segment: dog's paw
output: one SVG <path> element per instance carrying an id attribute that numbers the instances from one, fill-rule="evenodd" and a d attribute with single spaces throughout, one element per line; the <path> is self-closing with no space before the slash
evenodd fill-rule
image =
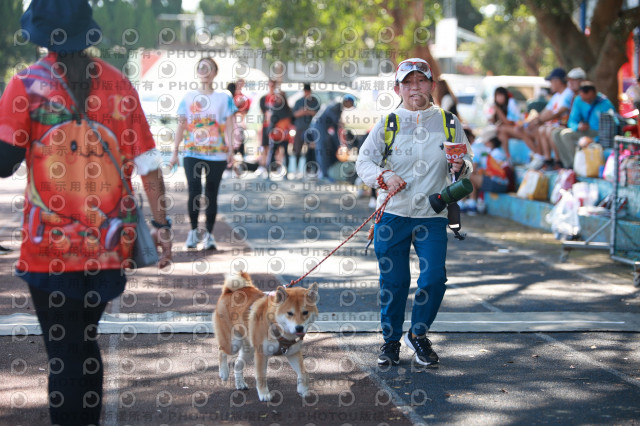
<path id="1" fill-rule="evenodd" d="M 219 373 L 219 377 L 220 377 L 222 381 L 227 381 L 229 378 L 229 369 L 227 368 L 220 368 Z"/>
<path id="2" fill-rule="evenodd" d="M 260 401 L 267 402 L 271 401 L 273 396 L 273 394 L 267 390 L 268 391 L 264 392 L 258 391 L 258 393 Z"/>
<path id="3" fill-rule="evenodd" d="M 248 386 L 246 382 L 242 379 L 236 379 L 236 389 L 239 390 L 247 390 L 248 388 Z"/>

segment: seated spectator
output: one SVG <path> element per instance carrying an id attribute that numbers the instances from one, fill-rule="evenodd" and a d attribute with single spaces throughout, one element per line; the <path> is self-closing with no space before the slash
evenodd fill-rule
<path id="1" fill-rule="evenodd" d="M 521 125 L 504 128 L 502 138 L 514 138 L 523 140 L 533 155 L 533 160 L 526 166 L 529 168 L 540 169 L 545 163 L 545 158 L 540 140 L 545 138 L 555 128 L 565 124 L 567 119 L 574 93 L 567 85 L 566 80 L 567 74 L 565 70 L 561 68 L 555 68 L 546 78 L 550 83 L 553 94 L 543 111 L 533 119 L 528 121 Z"/>
<path id="2" fill-rule="evenodd" d="M 497 136 L 497 131 L 495 126 L 491 125 L 485 127 L 477 138 L 472 131 L 465 129 L 465 133 L 470 143 L 472 150 L 474 154 L 473 160 L 474 168 L 478 167 L 482 167 L 483 162 L 483 158 L 488 154 L 489 150 L 485 144 L 485 142 Z"/>
<path id="3" fill-rule="evenodd" d="M 484 192 L 505 193 L 513 189 L 514 179 L 513 173 L 508 159 L 504 151 L 501 146 L 501 141 L 496 137 L 492 137 L 484 142 L 487 151 L 486 155 L 482 155 L 478 165 L 474 169 L 470 179 L 474 188 L 464 206 L 466 211 L 471 214 L 477 212 L 477 208 L 480 192 Z"/>
<path id="4" fill-rule="evenodd" d="M 488 119 L 496 128 L 498 138 L 501 142 L 507 157 L 510 158 L 508 145 L 510 130 L 518 125 L 518 122 L 522 120 L 522 115 L 516 101 L 507 89 L 503 87 L 497 87 L 494 93 L 494 103 L 493 107 L 494 115 Z"/>
<path id="5" fill-rule="evenodd" d="M 542 154 L 544 157 L 544 163 L 542 167 L 547 170 L 558 169 L 562 167 L 562 163 L 556 153 L 555 162 L 551 157 L 552 147 L 562 131 L 566 129 L 566 122 L 563 120 L 554 126 L 545 127 L 541 127 L 539 143 Z M 567 83 L 566 96 L 562 101 L 565 107 L 571 95 L 571 101 L 569 104 L 569 112 L 578 94 L 579 88 L 582 81 L 587 78 L 584 69 L 578 67 L 570 70 L 567 76 Z"/>
<path id="6" fill-rule="evenodd" d="M 528 100 L 526 104 L 526 110 L 527 114 L 531 113 L 532 111 L 536 111 L 536 113 L 542 112 L 547 104 L 550 98 L 550 93 L 548 88 L 544 87 L 540 88 L 540 92 L 536 98 Z"/>
<path id="7" fill-rule="evenodd" d="M 554 130 L 566 128 L 569 113 L 575 93 L 567 84 L 567 73 L 561 68 L 555 68 L 546 79 L 550 81 L 551 89 L 554 94 L 545 108 L 536 119 L 529 123 L 529 127 L 535 130 L 536 145 L 538 150 L 533 160 L 529 165 L 529 168 L 539 169 L 548 164 L 552 163 L 550 151 L 548 148 L 551 144 L 551 135 Z"/>
<path id="8" fill-rule="evenodd" d="M 595 85 L 590 81 L 583 81 L 580 86 L 579 91 L 579 96 L 574 100 L 568 123 L 568 128 L 563 130 L 559 133 L 558 137 L 554 138 L 552 147 L 556 157 L 561 161 L 561 165 L 566 168 L 572 168 L 577 142 L 583 135 L 597 140 L 598 135 L 600 116 L 602 114 L 611 114 L 615 116 L 615 108 L 611 102 L 602 94 L 597 92 Z"/>

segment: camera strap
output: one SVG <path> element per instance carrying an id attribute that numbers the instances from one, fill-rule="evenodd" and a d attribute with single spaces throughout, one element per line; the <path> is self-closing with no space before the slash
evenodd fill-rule
<path id="1" fill-rule="evenodd" d="M 385 166 L 387 158 L 390 154 L 399 128 L 397 116 L 395 113 L 390 113 L 385 120 L 385 129 L 384 133 L 385 149 L 381 163 L 381 167 Z M 448 226 L 454 233 L 456 238 L 460 240 L 465 240 L 466 234 L 460 232 L 461 227 L 460 212 L 460 208 L 458 204 L 454 202 L 447 206 L 448 212 Z M 456 133 L 455 121 L 452 113 L 440 108 L 443 122 L 443 129 L 448 142 L 454 142 Z M 372 238 L 369 239 L 371 243 Z"/>
<path id="2" fill-rule="evenodd" d="M 460 208 L 456 201 L 447 205 L 448 217 L 448 226 L 454 233 L 456 239 L 463 240 L 465 239 L 466 235 L 465 233 L 460 233 L 461 225 Z M 448 142 L 454 142 L 456 132 L 455 125 L 455 121 L 451 112 L 441 109 L 441 112 L 443 120 L 443 128 Z M 449 188 L 445 189 L 449 191 Z"/>
<path id="3" fill-rule="evenodd" d="M 464 240 L 466 236 L 466 233 L 460 233 L 461 226 L 460 213 L 460 206 L 455 202 L 447 205 L 448 224 L 449 228 L 453 231 L 455 238 L 460 240 Z"/>

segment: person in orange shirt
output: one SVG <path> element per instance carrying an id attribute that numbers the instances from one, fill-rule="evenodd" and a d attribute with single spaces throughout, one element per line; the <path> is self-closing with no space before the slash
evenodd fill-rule
<path id="1" fill-rule="evenodd" d="M 135 239 L 137 211 L 131 196 L 131 177 L 134 168 L 142 179 L 153 217 L 152 238 L 162 250 L 159 267 L 171 262 L 171 225 L 164 202 L 164 182 L 159 167 L 162 160 L 141 108 L 137 92 L 122 73 L 102 60 L 90 57 L 84 49 L 99 42 L 102 37 L 100 27 L 92 18 L 92 10 L 87 0 L 32 0 L 21 19 L 22 28 L 31 42 L 47 49 L 48 54 L 13 77 L 0 99 L 0 177 L 11 176 L 24 157 L 28 171 L 20 256 L 15 272 L 28 284 L 36 314 L 42 331 L 50 368 L 48 382 L 50 423 L 64 425 L 99 424 L 102 404 L 103 364 L 97 339 L 98 323 L 109 301 L 123 293 L 128 274 L 123 270 L 130 266 Z"/>

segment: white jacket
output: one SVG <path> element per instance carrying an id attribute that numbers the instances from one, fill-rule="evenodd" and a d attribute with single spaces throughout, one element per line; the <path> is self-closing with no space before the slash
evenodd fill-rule
<path id="1" fill-rule="evenodd" d="M 396 112 L 399 128 L 390 154 L 384 167 L 380 166 L 385 148 L 384 135 L 385 119 L 378 121 L 361 147 L 356 164 L 356 171 L 366 185 L 375 188 L 379 187 L 376 179 L 383 170 L 389 169 L 393 173 L 387 172 L 384 176 L 385 182 L 393 174 L 398 174 L 408 185 L 390 200 L 386 207 L 385 212 L 400 216 L 416 218 L 439 217 L 447 217 L 447 209 L 436 215 L 428 200 L 429 195 L 440 192 L 452 182 L 445 155 L 443 142 L 447 141 L 443 124 L 443 120 L 440 108 L 432 104 L 427 110 L 412 111 L 399 107 Z M 464 157 L 466 166 L 459 178 L 468 177 L 472 171 L 473 152 L 459 120 L 454 116 L 456 130 L 454 142 L 467 144 L 467 153 Z M 387 197 L 388 191 L 379 189 L 377 201 L 378 208 Z"/>

